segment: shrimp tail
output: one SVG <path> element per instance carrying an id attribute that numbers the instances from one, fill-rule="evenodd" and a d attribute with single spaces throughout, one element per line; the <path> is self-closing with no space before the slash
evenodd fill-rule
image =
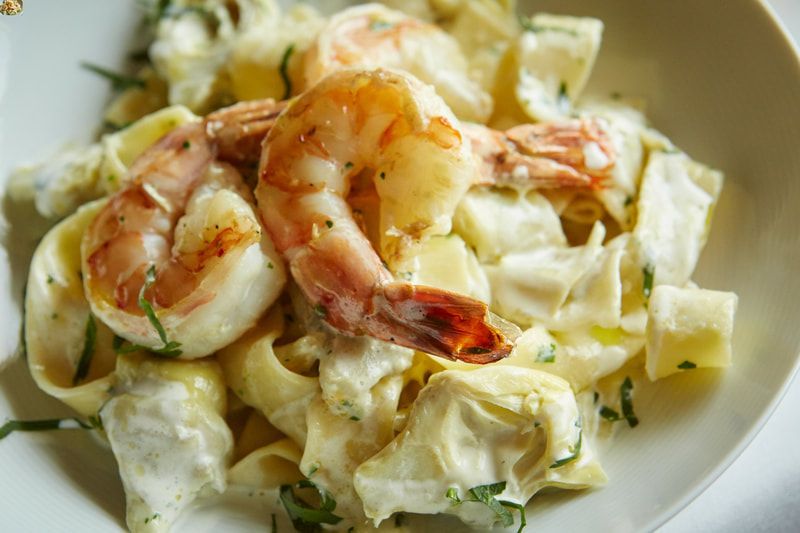
<path id="1" fill-rule="evenodd" d="M 465 296 L 437 288 L 400 282 L 385 284 L 379 296 L 383 301 L 377 305 L 375 319 L 391 331 L 390 341 L 449 359 L 478 364 L 487 364 L 508 356 L 513 348 L 513 341 L 519 334 L 518 328 L 489 312 L 486 304 Z"/>
<path id="2" fill-rule="evenodd" d="M 261 152 L 262 142 L 274 124 L 278 116 L 286 107 L 288 101 L 277 101 L 271 99 L 267 99 L 241 102 L 219 110 L 208 115 L 205 120 L 206 134 L 218 146 L 218 158 L 239 167 L 245 167 L 255 168 L 258 164 Z"/>

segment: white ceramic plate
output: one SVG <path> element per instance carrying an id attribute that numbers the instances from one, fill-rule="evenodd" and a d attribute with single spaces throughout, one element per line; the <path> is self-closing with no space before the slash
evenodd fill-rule
<path id="1" fill-rule="evenodd" d="M 795 271 L 800 262 L 800 234 L 794 213 L 800 200 L 800 61 L 767 9 L 757 0 L 696 1 L 644 2 L 637 0 L 540 0 L 522 3 L 522 9 L 597 16 L 606 23 L 603 47 L 588 92 L 645 96 L 653 123 L 697 159 L 724 170 L 728 177 L 711 236 L 695 278 L 704 287 L 735 291 L 741 296 L 734 341 L 735 366 L 726 372 L 700 371 L 682 374 L 637 392 L 636 407 L 641 423 L 635 430 L 623 431 L 603 462 L 612 481 L 603 490 L 536 497 L 529 509 L 529 522 L 539 531 L 636 531 L 656 528 L 711 483 L 744 448 L 777 403 L 798 364 L 800 293 Z M 108 65 L 121 65 L 136 36 L 138 19 L 133 2 L 30 0 L 22 17 L 0 19 L 0 180 L 17 164 L 41 159 L 67 142 L 86 143 L 93 139 L 108 94 L 106 84 L 77 67 L 81 59 Z M 86 431 L 14 435 L 0 443 L 0 511 L 5 531 L 112 531 L 124 528 L 124 500 L 113 458 Z M 19 323 L 18 310 L 25 264 L 36 239 L 34 214 L 13 213 L 3 201 L 3 212 L 15 222 L 1 231 L 14 233 L 13 247 L 0 252 L 0 347 L 4 354 L 16 348 Z M 37 390 L 21 361 L 0 373 L 0 418 L 49 418 L 69 411 Z M 269 519 L 243 507 L 220 504 L 182 520 L 177 530 L 195 531 L 262 529 Z"/>

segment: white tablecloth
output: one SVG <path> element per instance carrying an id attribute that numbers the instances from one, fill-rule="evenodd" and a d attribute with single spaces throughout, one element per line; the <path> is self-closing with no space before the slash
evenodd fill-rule
<path id="1" fill-rule="evenodd" d="M 692 532 L 800 532 L 800 379 L 796 378 L 771 418 L 741 456 L 701 495 L 659 530 L 663 533 Z M 768 0 L 797 43 L 800 43 L 800 0 Z"/>

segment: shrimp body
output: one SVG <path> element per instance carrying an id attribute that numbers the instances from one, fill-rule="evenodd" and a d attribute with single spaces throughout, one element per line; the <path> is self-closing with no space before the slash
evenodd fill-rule
<path id="1" fill-rule="evenodd" d="M 463 295 L 397 281 L 393 277 L 355 219 L 348 201 L 352 183 L 367 178 L 380 204 L 380 251 L 389 265 L 395 264 L 421 239 L 434 234 L 448 234 L 456 205 L 474 180 L 474 161 L 453 114 L 431 88 L 399 72 L 379 71 L 341 71 L 331 75 L 291 104 L 276 122 L 267 139 L 261 162 L 256 196 L 264 223 L 280 253 L 287 259 L 293 277 L 319 316 L 339 332 L 352 335 L 364 334 L 448 358 L 484 363 L 506 356 L 512 346 L 504 333 L 492 323 L 486 305 Z M 357 194 L 365 196 L 365 186 Z"/>
<path id="2" fill-rule="evenodd" d="M 93 313 L 120 336 L 135 344 L 157 351 L 168 343 L 145 311 L 149 305 L 172 347 L 168 354 L 188 359 L 205 356 L 234 340 L 253 324 L 278 295 L 285 280 L 279 258 L 264 237 L 257 217 L 248 201 L 251 197 L 240 176 L 230 165 L 214 162 L 216 148 L 208 141 L 202 123 L 193 123 L 173 130 L 141 155 L 132 165 L 127 186 L 112 196 L 87 229 L 81 245 L 84 291 Z"/>
<path id="3" fill-rule="evenodd" d="M 479 160 L 479 171 L 476 184 L 509 186 L 521 189 L 541 188 L 585 188 L 598 189 L 609 175 L 616 161 L 616 154 L 609 137 L 596 120 L 585 119 L 519 125 L 503 132 L 476 124 L 464 124 L 465 135 L 471 142 L 474 154 Z"/>
<path id="4" fill-rule="evenodd" d="M 469 78 L 467 62 L 454 38 L 440 28 L 378 4 L 367 4 L 346 9 L 331 18 L 306 54 L 304 61 L 305 87 L 309 88 L 329 74 L 344 68 L 376 68 L 380 67 L 401 69 L 432 85 L 459 118 L 484 123 L 492 113 L 492 98 L 475 81 Z"/>

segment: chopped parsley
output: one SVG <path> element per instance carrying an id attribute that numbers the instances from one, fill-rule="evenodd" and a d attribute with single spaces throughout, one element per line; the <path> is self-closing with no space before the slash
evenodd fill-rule
<path id="1" fill-rule="evenodd" d="M 575 37 L 579 36 L 576 31 L 565 28 L 553 26 L 542 26 L 534 24 L 531 19 L 520 15 L 518 19 L 520 25 L 524 31 L 530 31 L 535 33 L 548 32 L 560 32 Z"/>
<path id="2" fill-rule="evenodd" d="M 274 269 L 274 266 L 272 262 L 268 262 L 267 267 L 269 269 Z"/>
<path id="3" fill-rule="evenodd" d="M 615 422 L 623 419 L 622 418 L 617 411 L 608 407 L 604 405 L 602 405 L 599 411 L 600 416 L 606 420 L 611 422 Z"/>
<path id="4" fill-rule="evenodd" d="M 314 306 L 314 312 L 321 318 L 326 318 L 328 314 L 328 310 L 325 306 L 321 304 L 318 304 Z"/>
<path id="5" fill-rule="evenodd" d="M 93 314 L 90 312 L 87 319 L 83 349 L 73 376 L 72 384 L 76 385 L 87 377 L 95 350 L 97 331 L 97 326 Z"/>
<path id="6" fill-rule="evenodd" d="M 333 513 L 336 507 L 336 501 L 327 490 L 306 479 L 301 481 L 294 485 L 285 484 L 280 486 L 280 499 L 296 530 L 302 532 L 317 532 L 322 530 L 319 524 L 328 524 L 335 525 L 343 519 Z M 295 495 L 294 489 L 313 488 L 318 492 L 320 499 L 320 505 L 318 509 L 311 506 Z"/>
<path id="7" fill-rule="evenodd" d="M 575 445 L 569 448 L 571 455 L 555 461 L 549 468 L 557 468 L 565 465 L 575 460 L 579 457 L 581 451 L 582 445 L 582 432 L 581 421 L 579 417 L 574 424 L 578 429 L 578 437 L 577 441 Z"/>
<path id="8" fill-rule="evenodd" d="M 344 169 L 348 170 L 352 168 L 353 168 L 354 165 L 355 164 L 349 161 L 344 165 Z"/>
<path id="9" fill-rule="evenodd" d="M 626 198 L 624 202 L 624 206 L 626 207 L 630 206 L 633 202 L 633 197 L 629 195 L 630 196 L 626 196 Z"/>
<path id="10" fill-rule="evenodd" d="M 333 221 L 329 220 L 326 220 L 325 223 L 328 228 L 332 228 L 334 224 Z"/>
<path id="11" fill-rule="evenodd" d="M 81 62 L 81 67 L 94 73 L 108 80 L 111 84 L 113 89 L 117 91 L 122 91 L 131 88 L 145 88 L 145 81 L 139 78 L 116 73 L 103 67 L 86 62 Z"/>
<path id="12" fill-rule="evenodd" d="M 0 427 L 0 441 L 15 431 L 42 431 L 66 429 L 95 429 L 95 425 L 83 421 L 77 418 L 66 418 L 62 419 L 26 420 L 9 420 Z"/>
<path id="13" fill-rule="evenodd" d="M 696 364 L 690 361 L 687 360 L 676 366 L 680 369 L 685 370 L 698 368 Z"/>
<path id="14" fill-rule="evenodd" d="M 640 422 L 634 413 L 632 399 L 632 393 L 633 385 L 630 378 L 626 377 L 620 387 L 621 406 L 623 415 L 631 428 L 635 427 Z"/>
<path id="15" fill-rule="evenodd" d="M 643 293 L 645 297 L 649 299 L 652 292 L 653 287 L 655 270 L 655 266 L 648 263 L 643 268 Z"/>
<path id="16" fill-rule="evenodd" d="M 288 65 L 291 55 L 293 54 L 295 45 L 292 42 L 285 50 L 282 57 L 279 69 L 280 76 L 283 81 L 285 89 L 284 88 L 283 100 L 290 98 L 292 91 L 292 83 L 288 71 Z"/>
<path id="17" fill-rule="evenodd" d="M 189 140 L 185 140 L 182 145 L 183 149 L 189 149 L 191 146 L 191 144 Z"/>
<path id="18" fill-rule="evenodd" d="M 52 275 L 48 274 L 47 277 L 46 282 L 47 284 L 51 284 L 55 281 Z"/>
<path id="19" fill-rule="evenodd" d="M 555 362 L 555 355 L 556 345 L 552 343 L 548 345 L 541 347 L 537 353 L 536 362 L 545 363 L 551 363 Z"/>
<path id="20" fill-rule="evenodd" d="M 445 495 L 452 503 L 454 507 L 466 502 L 471 502 L 482 503 L 494 511 L 504 527 L 508 527 L 514 524 L 514 518 L 509 508 L 520 511 L 520 525 L 517 531 L 519 533 L 523 530 L 526 525 L 525 507 L 518 503 L 503 500 L 499 500 L 495 497 L 503 492 L 506 487 L 506 482 L 502 481 L 496 483 L 478 486 L 471 488 L 468 492 L 469 497 L 465 499 L 461 499 L 458 493 L 458 489 L 450 486 Z"/>
<path id="21" fill-rule="evenodd" d="M 384 172 L 379 173 L 380 179 L 385 180 L 386 176 L 386 173 Z"/>

